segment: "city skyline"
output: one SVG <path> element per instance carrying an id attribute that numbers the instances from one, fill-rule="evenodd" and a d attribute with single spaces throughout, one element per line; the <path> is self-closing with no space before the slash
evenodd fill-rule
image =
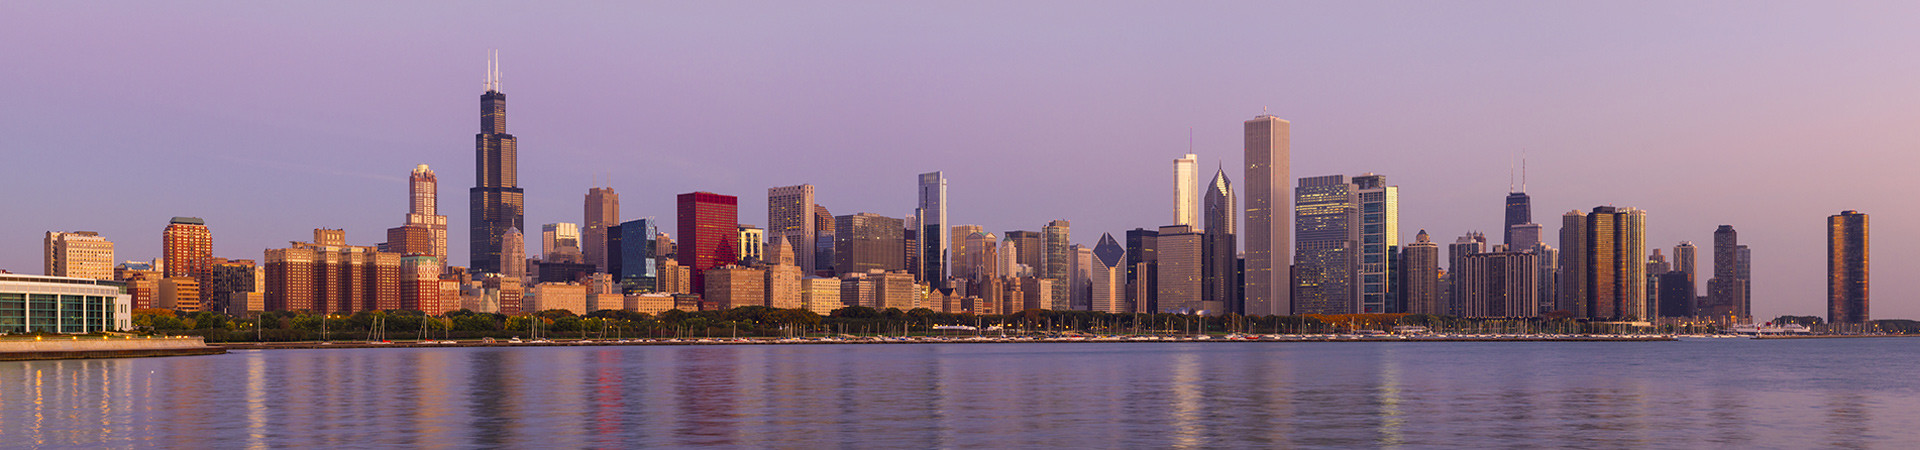
<path id="1" fill-rule="evenodd" d="M 1410 229 L 1453 237 L 1474 230 L 1498 235 L 1506 155 L 1526 150 L 1532 163 L 1535 214 L 1626 204 L 1648 211 L 1646 248 L 1708 241 L 1715 226 L 1732 223 L 1763 256 L 1754 265 L 1754 316 L 1821 315 L 1825 272 L 1819 219 L 1840 210 L 1860 210 L 1874 215 L 1884 229 L 1903 229 L 1916 219 L 1892 198 L 1778 202 L 1799 192 L 1821 192 L 1814 179 L 1866 179 L 1872 193 L 1906 188 L 1892 170 L 1914 164 L 1911 136 L 1895 135 L 1884 83 L 1828 83 L 1818 94 L 1778 93 L 1759 106 L 1779 103 L 1799 108 L 1755 110 L 1748 88 L 1817 85 L 1811 68 L 1727 76 L 1707 63 L 1684 61 L 1697 53 L 1760 63 L 1779 57 L 1860 79 L 1913 79 L 1914 67 L 1836 60 L 1822 51 L 1893 31 L 1864 25 L 1856 36 L 1820 36 L 1807 24 L 1865 15 L 1845 7 L 1816 11 L 1814 17 L 1751 7 L 1737 24 L 1773 24 L 1769 45 L 1717 46 L 1728 43 L 1681 26 L 1687 14 L 1649 19 L 1607 13 L 1575 30 L 1642 24 L 1653 37 L 1678 38 L 1669 48 L 1609 46 L 1588 35 L 1554 35 L 1577 58 L 1532 55 L 1527 45 L 1479 41 L 1497 36 L 1447 35 L 1430 45 L 1443 47 L 1491 46 L 1476 62 L 1536 61 L 1512 90 L 1488 91 L 1513 80 L 1454 65 L 1425 82 L 1386 73 L 1368 84 L 1332 80 L 1362 72 L 1358 63 L 1287 76 L 1288 52 L 1337 63 L 1348 54 L 1438 64 L 1359 42 L 1323 54 L 1302 44 L 1263 55 L 1275 61 L 1250 67 L 1210 52 L 1188 58 L 1206 68 L 1256 68 L 1248 77 L 1171 78 L 1182 86 L 1172 94 L 1122 94 L 1128 102 L 1176 94 L 1175 108 L 1154 112 L 1122 107 L 1126 102 L 1081 104 L 1103 89 L 1157 90 L 1148 58 L 1180 58 L 1178 49 L 1229 46 L 1247 32 L 1210 32 L 1174 46 L 1144 46 L 1137 58 L 1105 52 L 1084 57 L 1097 71 L 1094 86 L 1015 102 L 998 92 L 1021 78 L 967 71 L 930 81 L 985 99 L 974 101 L 882 83 L 876 91 L 828 90 L 868 101 L 827 102 L 797 85 L 749 76 L 748 66 L 701 58 L 709 53 L 800 64 L 797 79 L 867 80 L 854 72 L 871 67 L 822 56 L 826 64 L 809 64 L 753 52 L 721 37 L 726 26 L 695 33 L 722 49 L 680 42 L 636 48 L 643 39 L 597 44 L 576 33 L 546 39 L 467 23 L 417 46 L 381 44 L 350 33 L 342 42 L 271 55 L 235 51 L 278 42 L 354 18 L 330 14 L 280 18 L 286 7 L 83 11 L 99 21 L 49 20 L 75 30 L 22 24 L 0 34 L 25 42 L 24 36 L 76 36 L 45 47 L 10 49 L 18 84 L 40 86 L 0 123 L 19 139 L 6 158 L 10 167 L 57 168 L 67 157 L 99 161 L 105 180 L 74 188 L 71 202 L 10 203 L 31 219 L 0 231 L 0 268 L 32 274 L 45 231 L 93 230 L 116 244 L 116 259 L 151 259 L 160 256 L 159 230 L 170 216 L 204 217 L 215 235 L 212 257 L 259 259 L 263 250 L 306 238 L 312 228 L 345 228 L 349 245 L 375 245 L 400 209 L 405 167 L 441 167 L 447 194 L 475 183 L 465 176 L 472 144 L 472 86 L 484 48 L 502 47 L 503 72 L 515 97 L 515 131 L 534 140 L 519 153 L 527 193 L 525 223 L 579 222 L 581 195 L 595 174 L 626 197 L 621 221 L 644 217 L 671 218 L 672 195 L 703 190 L 742 198 L 740 223 L 766 226 L 758 190 L 809 182 L 819 187 L 818 204 L 843 214 L 870 211 L 895 217 L 913 208 L 908 175 L 943 170 L 952 181 L 952 224 L 980 224 L 987 230 L 1031 230 L 1055 219 L 1071 220 L 1089 237 L 1166 225 L 1164 208 L 1100 208 L 1123 198 L 1166 199 L 1165 154 L 1178 152 L 1182 127 L 1193 127 L 1199 165 L 1239 166 L 1240 132 L 1232 126 L 1269 108 L 1298 129 L 1291 154 L 1300 175 L 1377 172 L 1403 186 L 1402 242 Z M 155 33 L 193 42 L 242 25 L 214 19 L 246 16 L 290 31 L 247 30 L 263 34 L 260 44 L 147 46 L 79 34 L 159 26 L 135 22 L 147 15 L 209 19 L 209 36 L 194 31 Z M 1637 74 L 1631 90 L 1549 89 L 1582 82 L 1605 84 L 1604 78 L 1584 78 L 1573 69 L 1648 57 L 1662 69 Z M 814 104 L 828 106 L 796 124 L 769 126 L 770 135 L 730 136 L 714 129 L 752 112 L 788 114 Z M 1901 300 L 1920 286 L 1886 277 L 1874 317 L 1914 317 L 1920 309 Z M 1070 72 L 1041 58 L 1059 53 L 1018 54 L 995 60 L 1040 71 L 1037 84 L 1059 89 Z M 936 37 L 934 55 L 975 55 L 986 36 L 933 20 L 955 36 Z M 664 53 L 674 71 L 615 65 L 598 59 L 611 48 Z M 1876 267 L 1901 271 L 1916 241 L 1886 233 Z M 1773 151 L 1779 157 L 1740 162 L 1740 176 L 1707 174 L 1726 152 Z M 1146 14 L 1144 5 L 1100 13 L 1083 24 L 1089 36 L 1127 36 L 1095 20 Z M 1399 15 L 1311 5 L 1336 25 Z M 841 45 L 854 57 L 876 59 L 887 47 L 870 47 L 824 33 L 804 41 Z M 49 180 L 29 169 L 6 178 L 9 192 L 42 192 Z M 1475 104 L 1422 88 L 1467 86 L 1472 93 L 1491 93 L 1508 103 Z M 888 169 L 827 167 L 904 151 L 931 155 L 925 159 L 886 160 Z M 343 98 L 274 103 L 268 101 L 339 83 Z M 708 164 L 706 154 L 738 152 L 747 162 L 781 154 L 787 164 Z M 888 114 L 947 112 L 958 122 L 941 124 L 887 121 Z M 1568 12 L 1606 7 L 1525 5 L 1564 26 Z M 1220 11 L 1178 11 L 1175 30 L 1191 30 Z M 716 91 L 718 85 L 695 82 L 706 76 L 749 82 L 744 95 Z M 1039 49 L 1065 50 L 1084 43 L 1081 37 L 1042 35 Z M 928 75 L 952 68 L 937 62 L 907 57 L 908 74 Z M 402 12 L 373 33 L 407 33 L 401 24 L 431 12 Z M 794 133 L 801 128 L 874 130 L 855 138 Z M 1044 28 L 1045 14 L 1009 16 L 1007 27 Z M 748 37 L 799 27 L 765 16 Z M 1017 105 L 1004 119 L 978 117 L 984 105 Z M 1312 43 L 1339 43 L 1330 27 L 1303 34 Z M 77 9 L 22 5 L 52 17 L 72 17 Z M 795 135 L 785 148 L 758 150 L 773 135 Z M 452 230 L 450 255 L 464 255 L 464 230 Z M 1495 17 L 1496 30 L 1543 31 Z M 116 119 L 121 108 L 170 118 Z M 657 109 L 638 123 L 617 108 Z M 178 137 L 159 144 L 133 139 L 133 133 Z M 488 23 L 507 22 L 513 8 L 484 14 Z M 249 76 L 235 79 L 210 69 L 225 64 Z M 1854 133 L 1873 137 L 1841 146 L 1830 142 Z M 1714 13 L 1713 7 L 1673 4 L 1683 12 Z M 1040 174 L 1096 172 L 1053 182 Z M 957 10 L 956 21 L 980 19 L 983 11 Z M 680 98 L 660 92 L 712 85 Z M 98 122 L 122 123 L 127 131 L 102 132 Z M 1101 120 L 1082 123 L 1089 109 L 1106 110 Z M 1755 124 L 1796 121 L 1783 132 Z M 1219 91 L 1179 80 L 1223 84 Z"/>

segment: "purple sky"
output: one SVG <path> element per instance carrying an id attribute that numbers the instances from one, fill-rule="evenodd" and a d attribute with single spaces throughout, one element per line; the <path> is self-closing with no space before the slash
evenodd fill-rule
<path id="1" fill-rule="evenodd" d="M 1874 318 L 1920 317 L 1920 282 L 1903 276 L 1919 267 L 1912 192 L 1919 191 L 1920 107 L 1920 3 L 1742 2 L 1281 3 L 1277 2 L 900 2 L 691 2 L 628 4 L 374 2 L 293 4 L 284 2 L 12 2 L 0 7 L 1 189 L 8 224 L 0 228 L 0 269 L 39 274 L 41 235 L 48 230 L 97 230 L 116 243 L 119 260 L 154 258 L 169 216 L 204 216 L 214 233 L 216 256 L 259 259 L 266 248 L 309 238 L 312 227 L 345 227 L 350 243 L 372 245 L 404 218 L 406 172 L 424 162 L 439 173 L 455 263 L 466 264 L 466 207 L 485 53 L 500 48 L 511 132 L 518 136 L 528 224 L 582 221 L 582 197 L 594 176 L 621 192 L 623 218 L 673 218 L 673 195 L 702 189 L 741 197 L 742 222 L 764 225 L 766 187 L 810 182 L 833 213 L 909 214 L 916 173 L 943 169 L 950 179 L 951 218 L 1000 233 L 1069 218 L 1075 241 L 1171 222 L 1171 160 L 1188 151 L 1189 128 L 1207 178 L 1222 164 L 1240 189 L 1240 123 L 1267 108 L 1293 123 L 1293 176 L 1379 172 L 1401 187 L 1403 242 L 1424 228 L 1444 243 L 1471 229 L 1497 235 L 1511 158 L 1527 153 L 1536 220 L 1555 236 L 1561 212 L 1609 204 L 1647 209 L 1650 248 L 1690 240 L 1701 246 L 1702 285 L 1711 267 L 1711 231 L 1731 223 L 1754 252 L 1755 316 L 1825 315 L 1824 217 L 1851 208 L 1871 214 L 1875 231 Z"/>

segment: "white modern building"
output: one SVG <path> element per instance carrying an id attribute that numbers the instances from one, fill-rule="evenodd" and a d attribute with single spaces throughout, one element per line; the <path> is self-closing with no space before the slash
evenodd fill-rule
<path id="1" fill-rule="evenodd" d="M 124 292 L 121 283 L 83 278 L 0 274 L 0 335 L 31 332 L 82 333 L 105 331 L 123 331 L 131 328 L 132 296 Z"/>

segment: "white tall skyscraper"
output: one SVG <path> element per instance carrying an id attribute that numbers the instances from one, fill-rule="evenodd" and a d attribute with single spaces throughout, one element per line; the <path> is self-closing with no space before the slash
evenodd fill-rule
<path id="1" fill-rule="evenodd" d="M 1290 218 L 1293 213 L 1291 205 L 1290 148 L 1290 122 L 1268 115 L 1263 115 L 1244 122 L 1245 175 L 1243 179 L 1246 202 L 1245 259 L 1246 313 L 1253 315 L 1291 315 L 1289 292 L 1291 281 L 1289 264 L 1291 260 Z"/>
<path id="2" fill-rule="evenodd" d="M 1199 193 L 1197 159 L 1195 154 L 1190 153 L 1173 161 L 1174 175 L 1174 217 L 1173 224 L 1189 226 L 1195 229 L 1200 228 Z"/>

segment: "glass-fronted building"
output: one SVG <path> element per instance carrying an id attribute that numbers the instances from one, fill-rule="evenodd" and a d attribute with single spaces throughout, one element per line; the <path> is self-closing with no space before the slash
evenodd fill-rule
<path id="1" fill-rule="evenodd" d="M 102 331 L 123 331 L 131 328 L 131 295 L 124 292 L 123 284 L 117 282 L 79 278 L 0 274 L 0 334 L 10 334 L 34 332 L 69 333 L 84 333 Z"/>

